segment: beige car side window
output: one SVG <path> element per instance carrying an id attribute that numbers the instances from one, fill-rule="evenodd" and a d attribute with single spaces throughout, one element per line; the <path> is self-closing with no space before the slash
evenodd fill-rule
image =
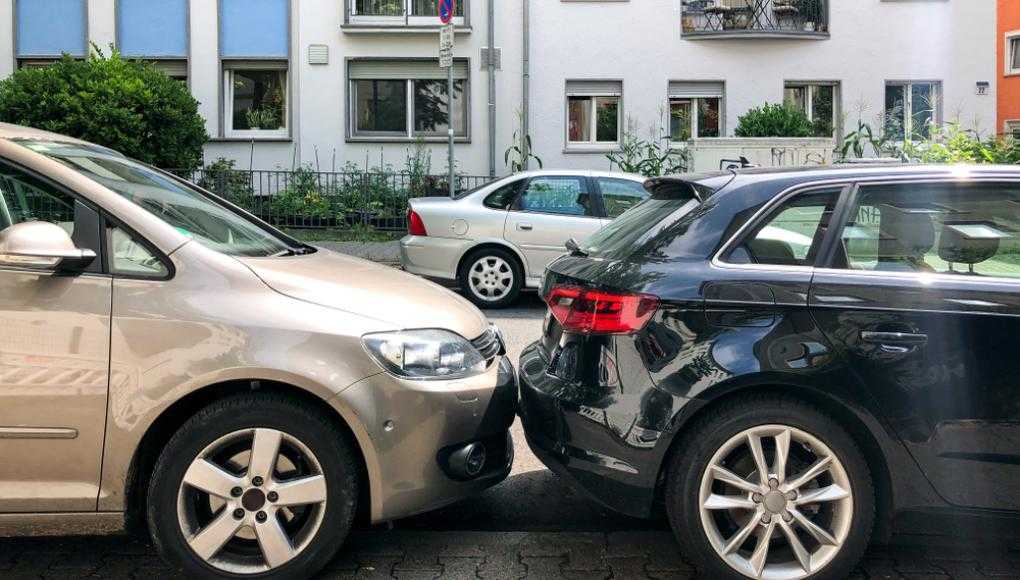
<path id="1" fill-rule="evenodd" d="M 30 221 L 46 221 L 62 227 L 69 235 L 74 236 L 75 202 L 71 196 L 55 190 L 44 183 L 15 169 L 0 164 L 0 230 L 15 224 Z"/>
<path id="2" fill-rule="evenodd" d="M 129 233 L 118 227 L 110 227 L 109 232 L 111 263 L 111 269 L 113 273 L 122 275 L 160 278 L 168 275 L 168 269 L 162 260 Z"/>

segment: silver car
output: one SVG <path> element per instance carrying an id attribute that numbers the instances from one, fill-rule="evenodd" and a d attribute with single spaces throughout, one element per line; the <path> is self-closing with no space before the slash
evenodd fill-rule
<path id="1" fill-rule="evenodd" d="M 565 243 L 572 238 L 581 241 L 647 196 L 642 176 L 621 173 L 548 170 L 515 174 L 454 198 L 423 198 L 411 200 L 408 216 L 408 235 L 401 240 L 401 262 L 406 271 L 437 279 L 458 282 L 467 298 L 483 308 L 501 308 L 513 303 L 523 288 L 537 288 L 546 265 L 565 252 Z"/>
<path id="2" fill-rule="evenodd" d="M 499 335 L 479 310 L 455 293 L 403 272 L 302 244 L 228 203 L 185 182 L 104 148 L 50 133 L 0 124 L 0 462 L 0 521 L 59 526 L 73 520 L 129 522 L 147 526 L 159 551 L 187 578 L 310 578 L 338 551 L 357 513 L 374 522 L 388 521 L 447 504 L 502 481 L 511 469 L 513 450 L 508 430 L 515 412 L 516 384 Z"/>

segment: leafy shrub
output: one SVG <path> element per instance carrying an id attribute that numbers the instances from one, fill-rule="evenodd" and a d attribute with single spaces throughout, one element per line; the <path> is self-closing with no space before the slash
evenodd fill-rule
<path id="1" fill-rule="evenodd" d="M 254 194 L 250 172 L 235 169 L 235 161 L 220 157 L 210 164 L 204 167 L 198 182 L 199 186 L 235 203 L 247 207 Z"/>
<path id="2" fill-rule="evenodd" d="M 115 50 L 108 58 L 97 50 L 87 60 L 76 60 L 66 56 L 49 67 L 20 69 L 0 83 L 0 121 L 39 128 L 94 142 L 156 166 L 190 171 L 200 167 L 202 160 L 202 147 L 208 138 L 204 121 L 198 113 L 198 103 L 191 95 L 186 85 L 171 78 L 150 64 L 122 59 Z"/>
<path id="3" fill-rule="evenodd" d="M 308 167 L 299 167 L 290 174 L 287 188 L 274 195 L 270 204 L 271 212 L 278 218 L 291 217 L 314 218 L 326 219 L 334 216 L 331 205 L 328 191 L 324 193 L 318 174 Z"/>
<path id="4" fill-rule="evenodd" d="M 963 163 L 1020 164 L 1020 144 L 1015 140 L 998 137 L 983 139 L 974 131 L 965 130 L 957 123 L 951 123 L 943 127 L 932 126 L 928 139 L 917 141 L 904 140 L 901 155 L 905 159 L 922 163 Z"/>
<path id="5" fill-rule="evenodd" d="M 738 125 L 735 131 L 736 137 L 812 137 L 815 133 L 815 127 L 802 110 L 786 105 L 765 103 L 762 107 L 753 108 L 738 119 Z"/>
<path id="6" fill-rule="evenodd" d="M 669 146 L 669 136 L 665 135 L 658 139 L 653 138 L 656 130 L 652 129 L 652 139 L 646 140 L 640 137 L 637 132 L 633 121 L 628 121 L 627 127 L 624 131 L 621 141 L 620 150 L 607 154 L 611 167 L 615 166 L 622 172 L 638 174 L 647 177 L 654 177 L 687 172 L 689 167 L 691 159 L 690 152 L 686 149 Z"/>

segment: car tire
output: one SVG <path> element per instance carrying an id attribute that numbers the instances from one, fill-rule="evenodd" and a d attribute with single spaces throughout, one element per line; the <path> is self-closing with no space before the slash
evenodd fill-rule
<path id="1" fill-rule="evenodd" d="M 729 579 L 782 577 L 800 579 L 825 580 L 847 577 L 863 556 L 870 539 L 875 517 L 875 500 L 869 466 L 851 436 L 831 417 L 813 405 L 791 398 L 761 396 L 727 404 L 712 410 L 691 427 L 670 460 L 665 497 L 669 522 L 685 554 L 707 578 Z M 795 490 L 785 491 L 809 475 L 813 468 L 825 469 Z M 762 487 L 759 465 L 769 471 L 769 482 Z M 801 551 L 795 550 L 790 533 L 800 542 Z M 785 447 L 788 451 L 780 464 L 778 450 Z M 734 487 L 732 475 L 744 480 Z M 759 541 L 770 533 L 771 542 Z"/>
<path id="2" fill-rule="evenodd" d="M 507 250 L 496 248 L 484 248 L 470 253 L 462 262 L 458 276 L 458 281 L 464 295 L 476 305 L 484 309 L 495 309 L 504 308 L 513 304 L 519 296 L 524 282 L 524 272 L 516 256 Z"/>
<path id="3" fill-rule="evenodd" d="M 359 489 L 359 465 L 351 441 L 326 413 L 286 396 L 268 393 L 251 393 L 220 400 L 199 411 L 180 427 L 161 452 L 149 483 L 147 517 L 150 533 L 159 552 L 186 578 L 245 578 L 274 579 L 312 577 L 330 561 L 344 541 L 354 520 Z M 258 473 L 270 474 L 260 480 Z"/>

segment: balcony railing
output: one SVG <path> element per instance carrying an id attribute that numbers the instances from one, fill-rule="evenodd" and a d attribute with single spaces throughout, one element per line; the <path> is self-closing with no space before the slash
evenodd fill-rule
<path id="1" fill-rule="evenodd" d="M 391 28 L 433 28 L 439 25 L 436 0 L 346 0 L 345 25 Z M 457 5 L 454 21 L 455 25 L 462 27 L 468 25 L 465 17 L 467 0 L 461 0 Z"/>
<path id="2" fill-rule="evenodd" d="M 684 37 L 723 37 L 728 38 L 745 36 L 768 37 L 772 36 L 795 37 L 827 37 L 829 32 L 829 9 L 828 0 L 683 0 L 682 24 Z"/>

